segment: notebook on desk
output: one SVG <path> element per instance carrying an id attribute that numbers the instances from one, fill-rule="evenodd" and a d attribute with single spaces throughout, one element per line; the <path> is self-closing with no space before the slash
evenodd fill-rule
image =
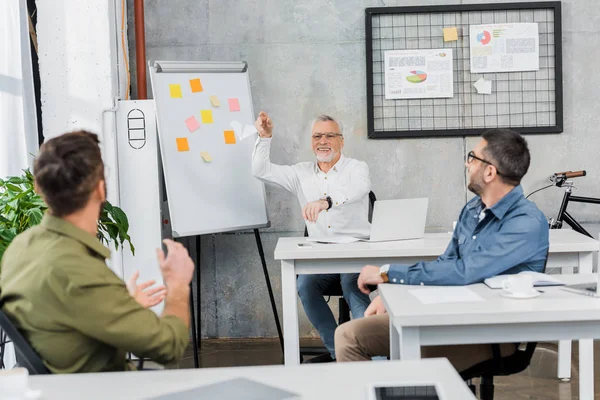
<path id="1" fill-rule="evenodd" d="M 553 276 L 547 274 L 531 271 L 523 271 L 516 275 L 532 275 L 534 287 L 553 286 L 563 286 L 566 284 L 559 279 Z M 499 275 L 494 277 L 483 280 L 485 284 L 492 289 L 502 289 L 502 282 L 512 275 Z"/>

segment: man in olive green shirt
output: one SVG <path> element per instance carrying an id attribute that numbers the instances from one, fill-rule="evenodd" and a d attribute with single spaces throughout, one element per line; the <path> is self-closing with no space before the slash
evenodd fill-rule
<path id="1" fill-rule="evenodd" d="M 1 261 L 0 288 L 0 306 L 16 325 L 53 373 L 113 371 L 132 369 L 125 359 L 126 351 L 162 363 L 173 362 L 181 357 L 189 341 L 189 287 L 192 277 L 194 266 L 183 245 L 169 240 L 165 241 L 168 252 L 166 259 L 161 249 L 156 252 L 167 290 L 164 311 L 160 317 L 138 303 L 121 280 L 104 263 L 111 253 L 96 238 L 97 220 L 106 196 L 102 163 L 96 135 L 81 131 L 60 136 L 44 143 L 36 160 L 34 173 L 37 188 L 50 208 L 40 224 L 17 236 L 6 251 Z"/>

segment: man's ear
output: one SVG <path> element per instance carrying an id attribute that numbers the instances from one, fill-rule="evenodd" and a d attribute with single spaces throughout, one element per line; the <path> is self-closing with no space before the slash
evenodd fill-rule
<path id="1" fill-rule="evenodd" d="M 490 183 L 497 175 L 497 171 L 495 167 L 491 165 L 487 165 L 484 172 L 484 179 L 486 183 Z"/>
<path id="2" fill-rule="evenodd" d="M 103 179 L 98 181 L 96 188 L 94 190 L 94 194 L 97 199 L 101 202 L 105 202 L 106 200 L 106 187 L 105 182 Z"/>

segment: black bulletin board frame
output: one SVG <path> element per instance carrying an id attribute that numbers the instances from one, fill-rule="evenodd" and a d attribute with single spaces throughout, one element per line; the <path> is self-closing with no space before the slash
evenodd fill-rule
<path id="1" fill-rule="evenodd" d="M 365 9 L 367 101 L 368 137 L 374 139 L 416 137 L 438 137 L 471 136 L 479 135 L 489 127 L 478 128 L 438 129 L 384 130 L 375 128 L 374 84 L 373 35 L 373 18 L 383 15 L 404 14 L 421 14 L 466 12 L 479 11 L 483 12 L 490 11 L 535 10 L 552 10 L 554 14 L 554 101 L 555 105 L 554 114 L 554 124 L 546 126 L 508 126 L 512 129 L 524 134 L 542 134 L 561 133 L 563 129 L 563 94 L 562 71 L 562 28 L 561 1 L 552 1 L 550 2 L 534 2 L 512 3 L 482 4 L 397 7 L 377 7 Z"/>

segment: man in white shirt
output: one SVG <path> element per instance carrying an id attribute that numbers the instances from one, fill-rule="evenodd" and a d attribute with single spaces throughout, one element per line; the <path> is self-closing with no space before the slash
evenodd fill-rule
<path id="1" fill-rule="evenodd" d="M 265 182 L 278 185 L 296 195 L 302 209 L 302 215 L 306 222 L 308 233 L 310 237 L 321 237 L 337 235 L 360 236 L 368 237 L 370 233 L 370 225 L 368 219 L 370 180 L 369 170 L 366 163 L 341 156 L 344 140 L 341 124 L 330 116 L 322 115 L 315 119 L 312 125 L 311 134 L 312 148 L 317 158 L 316 162 L 306 162 L 288 166 L 272 164 L 270 160 L 270 148 L 272 137 L 273 124 L 266 112 L 260 112 L 255 124 L 259 134 L 252 159 L 252 175 Z M 361 292 L 357 286 L 358 274 L 325 274 L 321 275 L 298 275 L 298 292 L 308 318 L 318 331 L 329 353 L 310 360 L 309 362 L 326 362 L 335 360 L 334 335 L 337 323 L 322 294 L 332 284 L 341 281 L 344 298 L 348 303 L 354 319 L 361 318 L 369 304 L 369 297 Z"/>

